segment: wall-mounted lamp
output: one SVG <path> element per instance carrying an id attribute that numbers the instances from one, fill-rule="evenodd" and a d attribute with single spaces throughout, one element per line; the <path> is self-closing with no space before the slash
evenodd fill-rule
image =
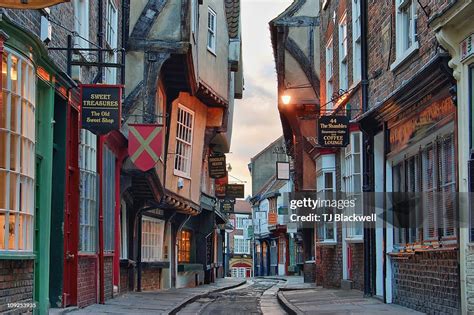
<path id="1" fill-rule="evenodd" d="M 291 96 L 289 95 L 282 95 L 281 98 L 283 104 L 288 105 L 291 101 Z"/>

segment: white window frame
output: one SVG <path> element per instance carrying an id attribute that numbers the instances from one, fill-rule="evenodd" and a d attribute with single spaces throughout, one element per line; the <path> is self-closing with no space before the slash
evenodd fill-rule
<path id="1" fill-rule="evenodd" d="M 336 190 L 336 175 L 335 154 L 329 154 L 320 156 L 316 160 L 316 177 L 317 197 L 323 199 L 328 199 L 327 193 L 334 193 Z M 318 223 L 318 244 L 325 245 L 333 245 L 337 243 L 337 222 L 335 221 L 333 216 L 333 220 L 328 222 L 326 221 Z M 326 181 L 327 178 L 331 178 L 332 185 L 328 185 Z M 333 232 L 333 238 L 328 237 L 328 234 L 331 229 Z M 334 216 L 334 211 L 331 212 Z"/>
<path id="2" fill-rule="evenodd" d="M 236 214 L 235 217 L 236 224 L 235 228 L 237 229 L 241 229 L 241 230 L 245 228 L 244 224 L 244 220 L 247 219 L 248 219 L 248 215 L 246 215 Z"/>
<path id="3" fill-rule="evenodd" d="M 357 199 L 357 206 L 354 208 L 348 208 L 346 214 L 349 215 L 353 214 L 362 215 L 362 204 L 361 200 L 362 196 L 362 171 L 363 167 L 362 154 L 362 134 L 359 130 L 350 134 L 350 144 L 344 148 L 342 165 L 341 169 L 345 195 L 347 199 Z M 349 242 L 363 241 L 363 222 L 347 222 L 344 224 L 346 231 L 346 235 L 345 240 Z M 355 141 L 357 137 L 359 141 Z"/>
<path id="4" fill-rule="evenodd" d="M 354 85 L 361 81 L 361 17 L 360 0 L 352 0 L 352 40 L 353 44 L 352 48 L 353 52 L 353 57 L 352 61 L 353 65 L 353 85 Z"/>
<path id="5" fill-rule="evenodd" d="M 209 51 L 215 55 L 216 53 L 216 48 L 217 26 L 217 15 L 215 11 L 210 7 L 208 7 L 208 11 L 207 34 L 207 47 L 208 51 Z"/>
<path id="6" fill-rule="evenodd" d="M 97 136 L 85 129 L 81 129 L 80 154 L 80 158 L 79 162 L 80 168 L 80 223 L 79 252 L 95 253 L 97 248 L 98 205 L 98 186 L 97 163 Z"/>
<path id="7" fill-rule="evenodd" d="M 116 6 L 115 0 L 106 0 L 105 31 L 105 40 L 107 48 L 112 49 L 117 49 L 118 45 L 118 10 Z M 113 67 L 104 67 L 105 75 L 105 82 L 109 84 L 116 84 L 117 80 L 117 68 Z M 105 62 L 110 63 L 117 63 L 117 54 L 115 51 L 110 53 L 105 53 Z"/>
<path id="8" fill-rule="evenodd" d="M 333 48 L 333 41 L 332 36 L 328 41 L 326 45 L 326 50 L 325 54 L 326 58 L 326 104 L 325 111 L 327 112 L 331 112 L 333 108 L 332 96 L 334 91 L 333 83 L 333 61 L 334 57 Z"/>
<path id="9" fill-rule="evenodd" d="M 197 40 L 197 36 L 199 21 L 199 5 L 198 0 L 191 0 L 191 31 L 193 38 L 195 44 Z"/>
<path id="10" fill-rule="evenodd" d="M 127 206 L 126 204 L 122 199 L 121 204 L 121 210 L 120 214 L 121 226 L 121 243 L 120 258 L 123 259 L 128 259 L 128 229 L 127 210 Z"/>
<path id="11" fill-rule="evenodd" d="M 193 137 L 194 125 L 194 112 L 191 110 L 180 104 L 179 104 L 177 109 L 176 130 L 176 148 L 175 153 L 174 174 L 181 177 L 190 178 L 192 158 Z"/>
<path id="12" fill-rule="evenodd" d="M 164 241 L 163 243 L 165 221 L 155 218 L 147 216 L 142 216 L 142 224 L 141 255 L 141 260 L 144 262 L 157 262 L 163 260 L 163 249 Z"/>
<path id="13" fill-rule="evenodd" d="M 396 60 L 391 66 L 392 71 L 396 70 L 404 61 L 419 49 L 419 44 L 417 36 L 417 5 L 415 0 L 396 0 Z"/>
<path id="14" fill-rule="evenodd" d="M 36 76 L 34 64 L 24 56 L 5 47 L 2 58 L 2 70 L 3 116 L 4 120 L 0 122 L 0 255 L 3 253 L 24 254 L 33 252 L 35 203 L 35 167 L 36 163 L 35 152 L 35 141 L 36 137 L 35 124 Z"/>
<path id="15" fill-rule="evenodd" d="M 345 12 L 339 22 L 338 28 L 339 32 L 338 41 L 339 39 L 339 90 L 347 90 L 349 86 L 348 65 L 348 37 L 347 20 L 347 16 Z"/>
<path id="16" fill-rule="evenodd" d="M 90 44 L 87 40 L 89 40 L 89 11 L 90 9 L 89 4 L 89 0 L 73 0 L 74 10 L 74 22 L 75 32 L 83 38 L 75 37 L 74 46 L 82 48 L 89 48 Z"/>
<path id="17" fill-rule="evenodd" d="M 243 236 L 244 235 L 234 235 L 234 254 L 250 254 L 250 240 L 246 240 Z"/>

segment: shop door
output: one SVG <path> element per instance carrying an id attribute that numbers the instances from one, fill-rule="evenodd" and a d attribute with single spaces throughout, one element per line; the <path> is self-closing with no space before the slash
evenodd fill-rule
<path id="1" fill-rule="evenodd" d="M 79 154 L 78 150 L 79 146 L 79 116 L 78 112 L 71 104 L 68 108 L 68 121 L 66 145 L 67 154 L 66 177 L 66 200 L 64 222 L 64 266 L 63 299 L 63 308 L 72 305 L 77 305 L 77 281 L 78 269 L 79 207 L 79 195 L 80 197 L 79 185 L 80 175 L 78 162 Z"/>

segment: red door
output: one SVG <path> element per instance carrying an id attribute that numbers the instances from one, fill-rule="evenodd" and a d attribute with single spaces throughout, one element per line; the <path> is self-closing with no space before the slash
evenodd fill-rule
<path id="1" fill-rule="evenodd" d="M 80 192 L 79 187 L 80 175 L 78 162 L 79 156 L 79 111 L 71 104 L 69 104 L 67 117 L 69 123 L 67 129 L 67 143 L 66 194 L 64 225 L 64 264 L 63 287 L 63 307 L 73 305 L 77 305 L 77 285 L 78 263 L 79 204 Z"/>

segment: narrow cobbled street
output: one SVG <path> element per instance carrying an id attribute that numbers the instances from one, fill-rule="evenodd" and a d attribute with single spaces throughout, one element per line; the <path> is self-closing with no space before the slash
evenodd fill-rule
<path id="1" fill-rule="evenodd" d="M 247 284 L 240 287 L 219 292 L 211 293 L 200 298 L 199 299 L 183 308 L 178 314 L 182 315 L 201 314 L 260 314 L 265 313 L 261 308 L 261 300 L 263 293 L 282 282 L 281 280 L 267 279 L 252 279 L 254 280 L 249 280 Z M 279 308 L 278 303 L 275 303 L 274 308 L 276 311 L 281 310 L 281 314 L 285 314 L 283 310 Z M 271 314 L 275 314 L 275 312 L 271 312 Z"/>

